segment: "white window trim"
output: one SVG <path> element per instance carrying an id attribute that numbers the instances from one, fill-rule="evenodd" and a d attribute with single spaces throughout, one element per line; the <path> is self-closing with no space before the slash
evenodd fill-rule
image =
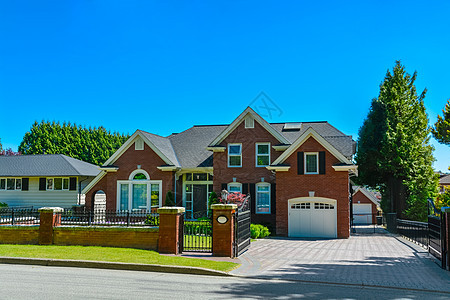
<path id="1" fill-rule="evenodd" d="M 70 177 L 46 177 L 46 191 L 54 191 L 58 192 L 63 191 L 69 191 L 70 189 Z M 62 180 L 62 189 L 58 190 L 55 189 L 55 179 L 57 178 L 61 178 Z M 52 179 L 53 181 L 52 188 L 50 189 L 47 188 L 48 184 L 47 185 L 48 179 Z M 64 179 L 67 179 L 68 181 L 68 188 L 66 189 L 64 189 Z M 78 185 L 78 182 L 77 183 Z"/>
<path id="2" fill-rule="evenodd" d="M 266 167 L 270 165 L 271 159 L 270 151 L 271 147 L 270 146 L 270 142 L 266 142 L 262 143 L 256 143 L 255 146 L 255 166 L 258 167 Z M 269 164 L 267 165 L 258 165 L 258 156 L 268 156 L 269 160 Z M 258 154 L 258 146 L 260 145 L 267 145 L 268 147 L 268 154 Z"/>
<path id="3" fill-rule="evenodd" d="M 304 174 L 319 174 L 319 153 L 317 152 L 305 152 L 304 155 Z M 315 155 L 317 159 L 316 160 L 316 172 L 307 172 L 307 158 L 306 160 L 307 155 Z"/>
<path id="4" fill-rule="evenodd" d="M 242 144 L 240 143 L 229 143 L 227 147 L 227 156 L 228 154 L 227 160 L 227 164 L 229 168 L 242 167 Z M 234 156 L 239 156 L 240 158 L 240 165 L 236 166 L 231 166 L 230 163 L 230 157 Z M 230 146 L 236 146 L 239 145 L 240 147 L 240 153 L 239 155 L 235 154 L 231 154 L 230 156 Z"/>
<path id="5" fill-rule="evenodd" d="M 9 192 L 16 191 L 22 191 L 23 182 L 23 178 L 21 177 L 2 177 L 4 178 L 0 178 L 0 180 L 5 180 L 5 188 L 3 189 L 0 188 L 0 191 L 11 191 Z M 7 187 L 8 179 L 14 179 L 14 189 L 9 190 Z M 18 183 L 16 183 L 19 178 L 21 181 L 21 189 L 18 189 L 16 188 L 17 184 Z"/>
<path id="6" fill-rule="evenodd" d="M 271 214 L 271 184 L 266 182 L 260 182 L 255 185 L 255 198 L 256 196 L 255 203 L 255 213 L 258 214 Z M 260 186 L 268 186 L 269 188 L 268 192 L 262 192 L 264 193 L 268 193 L 269 199 L 269 211 L 267 212 L 258 212 L 258 187 Z"/>
<path id="7" fill-rule="evenodd" d="M 141 169 L 137 169 L 135 170 L 130 174 L 129 179 L 131 181 L 132 181 L 135 175 L 139 173 L 140 173 L 144 174 L 147 178 L 147 180 L 150 180 L 150 176 L 149 175 L 145 170 Z"/>
<path id="8" fill-rule="evenodd" d="M 133 210 L 132 207 L 132 185 L 135 184 L 147 184 L 147 195 L 146 208 L 149 212 L 151 209 L 151 184 L 159 184 L 159 207 L 162 207 L 162 180 L 118 180 L 117 182 L 116 205 L 116 210 L 120 210 L 120 203 L 121 189 L 120 191 L 121 184 L 128 184 L 128 210 Z"/>
<path id="9" fill-rule="evenodd" d="M 239 192 L 242 193 L 242 184 L 238 182 L 231 182 L 233 183 L 228 183 L 227 186 L 227 191 L 230 192 L 230 187 L 235 186 L 235 187 L 239 187 Z"/>

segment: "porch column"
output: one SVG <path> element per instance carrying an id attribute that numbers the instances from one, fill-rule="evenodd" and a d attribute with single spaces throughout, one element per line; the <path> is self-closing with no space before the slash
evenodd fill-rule
<path id="1" fill-rule="evenodd" d="M 174 254 L 180 254 L 180 243 L 179 245 L 180 238 L 183 238 L 181 230 L 180 221 L 185 211 L 185 207 L 163 207 L 156 210 L 159 214 L 160 221 L 159 228 L 159 232 L 158 249 L 159 253 Z"/>
<path id="2" fill-rule="evenodd" d="M 234 215 L 237 208 L 237 204 L 212 204 L 211 208 L 213 212 L 212 228 L 213 226 L 212 250 L 213 256 L 230 257 L 234 257 L 234 253 L 233 248 L 235 240 L 235 230 L 234 221 L 235 223 Z"/>

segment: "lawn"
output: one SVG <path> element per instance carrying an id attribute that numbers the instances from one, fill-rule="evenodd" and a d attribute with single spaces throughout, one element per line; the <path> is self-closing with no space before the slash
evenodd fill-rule
<path id="1" fill-rule="evenodd" d="M 43 258 L 54 259 L 90 260 L 95 261 L 134 263 L 147 264 L 170 265 L 179 266 L 198 267 L 226 272 L 234 269 L 240 264 L 229 262 L 223 262 L 200 259 L 161 255 L 155 251 L 126 248 L 98 247 L 70 246 L 49 246 L 27 245 L 0 245 L 0 256 L 9 257 Z"/>

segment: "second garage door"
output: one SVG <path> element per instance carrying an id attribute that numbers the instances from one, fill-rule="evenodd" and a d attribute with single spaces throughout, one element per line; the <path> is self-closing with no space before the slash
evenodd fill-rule
<path id="1" fill-rule="evenodd" d="M 330 201 L 325 202 L 317 201 L 301 201 L 303 202 L 291 203 L 289 205 L 289 237 L 318 237 L 333 238 L 337 237 L 336 210 L 335 201 L 330 203 Z"/>

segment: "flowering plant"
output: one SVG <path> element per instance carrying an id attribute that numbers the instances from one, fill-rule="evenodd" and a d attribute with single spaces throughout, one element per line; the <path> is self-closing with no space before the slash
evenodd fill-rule
<path id="1" fill-rule="evenodd" d="M 248 200 L 250 196 L 251 195 L 246 195 L 239 192 L 231 192 L 231 193 L 225 190 L 224 189 L 221 193 L 221 197 L 219 197 L 219 199 L 220 203 L 227 204 L 235 204 L 239 207 L 243 206 Z"/>

